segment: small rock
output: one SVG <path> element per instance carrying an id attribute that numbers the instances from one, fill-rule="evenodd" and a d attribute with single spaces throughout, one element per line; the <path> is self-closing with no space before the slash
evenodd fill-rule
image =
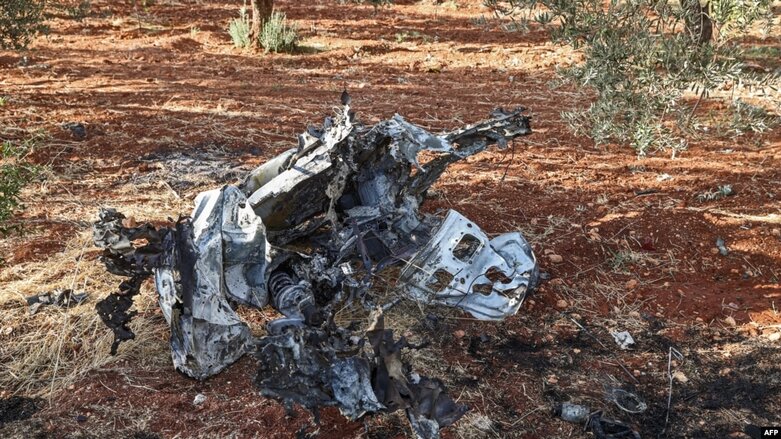
<path id="1" fill-rule="evenodd" d="M 563 310 L 564 309 L 566 309 L 568 305 L 567 301 L 563 299 L 561 299 L 556 302 L 556 307 Z"/>
<path id="2" fill-rule="evenodd" d="M 781 238 L 781 229 L 777 228 L 775 228 L 771 230 L 771 234 L 774 236 Z"/>
<path id="3" fill-rule="evenodd" d="M 681 383 L 685 383 L 688 382 L 688 378 L 684 373 L 680 371 L 677 371 L 673 373 L 672 378 L 677 381 Z"/>
<path id="4" fill-rule="evenodd" d="M 466 334 L 464 330 L 457 330 L 454 332 L 454 336 L 458 339 L 459 339 L 463 338 Z"/>
<path id="5" fill-rule="evenodd" d="M 558 378 L 554 375 L 549 375 L 551 376 L 547 377 L 547 383 L 550 384 L 557 384 L 558 382 Z"/>
<path id="6" fill-rule="evenodd" d="M 729 255 L 729 251 L 723 238 L 719 237 L 718 237 L 716 241 L 716 249 L 717 247 L 719 253 L 723 256 L 725 256 Z"/>
<path id="7" fill-rule="evenodd" d="M 710 252 L 712 255 L 716 255 L 719 254 L 719 249 L 715 248 L 711 248 L 710 251 Z"/>
<path id="8" fill-rule="evenodd" d="M 725 318 L 724 321 L 728 326 L 733 327 L 737 326 L 737 324 L 735 320 L 732 316 L 729 316 Z"/>
<path id="9" fill-rule="evenodd" d="M 627 290 L 631 290 L 635 289 L 638 285 L 638 281 L 635 279 L 631 279 L 625 283 L 625 287 Z"/>
<path id="10" fill-rule="evenodd" d="M 199 393 L 199 394 L 196 395 L 193 401 L 193 404 L 197 406 L 201 405 L 202 404 L 206 401 L 207 397 L 204 395 Z"/>
<path id="11" fill-rule="evenodd" d="M 768 335 L 767 338 L 769 341 L 773 342 L 777 341 L 781 339 L 781 332 L 775 332 Z"/>
<path id="12" fill-rule="evenodd" d="M 563 262 L 563 257 L 559 255 L 555 254 L 550 254 L 549 253 L 548 258 L 552 263 L 559 263 Z"/>

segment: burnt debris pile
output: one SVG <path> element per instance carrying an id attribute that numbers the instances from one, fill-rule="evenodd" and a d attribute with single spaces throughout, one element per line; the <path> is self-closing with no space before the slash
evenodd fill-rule
<path id="1" fill-rule="evenodd" d="M 419 212 L 428 190 L 450 164 L 482 151 L 493 144 L 505 149 L 511 139 L 531 133 L 528 117 L 519 109 L 512 111 L 495 110 L 488 120 L 436 136 L 397 115 L 370 128 L 355 120 L 345 93 L 342 107 L 320 127 L 311 127 L 298 137 L 298 146 L 283 153 L 251 172 L 243 182 L 198 194 L 193 213 L 166 227 L 129 224 L 119 211 L 103 209 L 94 225 L 94 243 L 104 249 L 102 259 L 110 273 L 126 277 L 117 291 L 99 303 L 96 310 L 115 335 L 114 352 L 121 341 L 134 338 L 128 326 L 134 313 L 129 311 L 144 279 L 153 277 L 163 315 L 170 326 L 173 363 L 177 369 L 197 379 L 209 378 L 248 352 L 259 360 L 260 368 L 256 381 L 262 394 L 282 401 L 287 407 L 297 403 L 317 413 L 318 407 L 335 406 L 351 420 L 370 413 L 404 410 L 417 437 L 436 438 L 440 429 L 455 422 L 467 409 L 452 401 L 441 381 L 417 375 L 402 359 L 401 351 L 415 347 L 383 327 L 383 310 L 396 303 L 383 303 L 370 292 L 375 275 L 396 265 L 400 270 L 396 287 L 403 297 L 419 302 L 460 308 L 481 320 L 500 320 L 517 312 L 524 298 L 537 282 L 538 268 L 530 246 L 517 231 L 489 239 L 476 224 L 452 209 L 442 217 Z M 247 323 L 236 314 L 238 306 L 263 307 L 270 305 L 284 316 L 267 324 L 267 335 L 254 338 Z M 346 303 L 359 304 L 372 311 L 373 321 L 362 331 L 337 325 L 334 311 Z"/>

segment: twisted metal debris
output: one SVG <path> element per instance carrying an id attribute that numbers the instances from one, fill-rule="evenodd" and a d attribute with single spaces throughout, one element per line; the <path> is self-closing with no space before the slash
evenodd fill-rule
<path id="1" fill-rule="evenodd" d="M 259 360 L 260 368 L 256 381 L 263 395 L 278 399 L 286 405 L 300 404 L 315 412 L 321 406 L 336 406 L 351 420 L 370 413 L 404 410 L 417 437 L 436 438 L 440 428 L 453 424 L 467 409 L 453 402 L 440 381 L 417 375 L 401 358 L 402 349 L 416 348 L 383 327 L 382 306 L 369 294 L 374 276 L 392 266 L 402 267 L 396 288 L 411 300 L 460 308 L 481 320 L 500 320 L 517 312 L 525 296 L 537 283 L 538 269 L 532 250 L 520 233 L 509 233 L 490 239 L 474 223 L 453 210 L 442 218 L 418 212 L 428 190 L 450 164 L 485 150 L 492 143 L 504 149 L 510 140 L 532 132 L 522 109 L 493 112 L 489 120 L 436 136 L 398 116 L 368 128 L 356 121 L 346 92 L 342 97 L 343 106 L 320 127 L 311 127 L 298 137 L 298 145 L 253 170 L 242 182 L 199 194 L 191 217 L 183 217 L 170 227 L 123 226 L 124 215 L 112 209 L 103 210 L 94 226 L 94 243 L 104 249 L 102 259 L 109 272 L 128 278 L 118 290 L 96 305 L 100 317 L 115 332 L 114 353 L 120 342 L 134 338 L 127 325 L 135 313 L 128 312 L 143 280 L 153 275 L 160 306 L 171 330 L 172 361 L 177 369 L 199 380 L 214 375 L 248 352 Z M 249 326 L 236 313 L 237 306 L 263 307 L 269 304 L 285 317 L 269 322 L 266 337 L 252 337 Z M 373 322 L 364 333 L 339 326 L 334 322 L 335 307 L 356 302 L 373 311 Z M 419 152 L 427 151 L 434 157 L 421 165 Z"/>

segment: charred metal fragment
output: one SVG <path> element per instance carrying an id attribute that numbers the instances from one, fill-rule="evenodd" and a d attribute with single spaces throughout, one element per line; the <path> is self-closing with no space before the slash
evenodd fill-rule
<path id="1" fill-rule="evenodd" d="M 52 305 L 68 308 L 72 306 L 77 305 L 85 301 L 89 295 L 88 293 L 77 293 L 70 289 L 58 289 L 48 292 L 44 292 L 39 294 L 27 297 L 26 301 L 29 307 L 29 312 L 31 315 L 36 313 L 41 306 Z"/>
<path id="2" fill-rule="evenodd" d="M 149 274 L 140 274 L 132 276 L 129 280 L 122 281 L 119 287 L 119 292 L 112 293 L 96 304 L 96 308 L 97 312 L 104 324 L 110 328 L 114 334 L 114 340 L 111 346 L 111 354 L 116 355 L 118 347 L 121 342 L 134 339 L 135 335 L 128 326 L 133 317 L 137 315 L 137 311 L 129 311 L 133 304 L 133 299 L 140 291 L 140 287 L 144 280 L 148 278 Z"/>
<path id="3" fill-rule="evenodd" d="M 435 303 L 462 308 L 478 319 L 499 320 L 515 313 L 521 305 L 527 291 L 536 285 L 538 276 L 537 264 L 529 244 L 518 232 L 504 234 L 489 240 L 483 231 L 459 213 L 451 210 L 427 245 L 406 264 L 399 278 L 399 284 L 413 299 L 428 303 Z M 495 273 L 496 279 L 491 279 L 491 272 Z M 441 282 L 443 276 L 447 278 L 447 282 Z"/>
<path id="4" fill-rule="evenodd" d="M 125 227 L 122 222 L 127 219 L 124 215 L 113 209 L 102 209 L 99 213 L 99 219 L 93 225 L 93 238 L 96 245 L 104 249 L 100 259 L 110 273 L 131 278 L 120 283 L 118 291 L 109 295 L 96 304 L 96 310 L 101 319 L 114 333 L 114 340 L 111 347 L 111 354 L 116 355 L 119 344 L 123 341 L 134 339 L 135 335 L 128 325 L 137 312 L 129 311 L 133 304 L 133 298 L 139 293 L 142 282 L 151 275 L 154 267 L 160 265 L 166 254 L 164 242 L 170 231 L 165 228 L 158 229 L 150 224 L 145 224 L 139 227 Z"/>
<path id="5" fill-rule="evenodd" d="M 397 116 L 368 128 L 359 122 L 350 108 L 350 96 L 342 95 L 343 107 L 319 127 L 310 126 L 298 138 L 298 144 L 254 170 L 238 186 L 229 185 L 197 195 L 191 219 L 182 217 L 173 227 L 136 226 L 115 210 L 103 210 L 94 226 L 95 243 L 104 250 L 102 259 L 111 273 L 131 278 L 116 292 L 97 304 L 101 317 L 115 332 L 114 353 L 120 341 L 134 338 L 127 324 L 135 313 L 129 310 L 144 278 L 153 275 L 162 314 L 170 326 L 172 358 L 176 368 L 199 380 L 217 373 L 250 351 L 261 363 L 256 382 L 263 395 L 278 399 L 289 407 L 298 403 L 316 413 L 319 406 L 334 406 L 352 420 L 368 414 L 404 410 L 416 437 L 436 438 L 440 429 L 457 421 L 467 410 L 449 397 L 441 380 L 418 376 L 402 358 L 401 351 L 415 347 L 383 327 L 382 314 L 364 331 L 334 324 L 335 310 L 354 303 L 368 310 L 385 309 L 369 292 L 378 273 L 394 265 L 402 269 L 396 286 L 404 297 L 423 303 L 459 307 L 480 319 L 500 320 L 516 313 L 540 275 L 530 246 L 518 232 L 490 238 L 474 223 L 453 210 L 443 218 L 418 212 L 427 192 L 449 165 L 495 145 L 504 149 L 512 139 L 532 132 L 522 108 L 512 111 L 496 110 L 489 120 L 436 135 Z M 238 306 L 261 308 L 269 304 L 284 316 L 267 324 L 267 335 L 256 339 L 236 311 Z"/>
<path id="6" fill-rule="evenodd" d="M 603 417 L 601 410 L 590 415 L 589 419 L 585 426 L 585 430 L 590 430 L 594 435 L 595 439 L 641 439 L 640 434 L 632 429 L 631 426 L 619 421 Z"/>
<path id="7" fill-rule="evenodd" d="M 421 376 L 413 372 L 410 366 L 402 361 L 401 353 L 403 349 L 412 347 L 403 336 L 394 341 L 393 332 L 384 328 L 384 318 L 382 313 L 377 313 L 375 322 L 369 329 L 367 337 L 372 347 L 374 356 L 372 373 L 373 379 L 373 388 L 379 400 L 386 406 L 388 411 L 404 410 L 416 437 L 423 439 L 439 438 L 439 430 L 454 423 L 464 415 L 469 408 L 464 405 L 456 404 L 448 395 L 443 383 L 439 380 Z"/>
<path id="8" fill-rule="evenodd" d="M 634 430 L 628 425 L 622 422 L 604 417 L 602 411 L 596 411 L 592 412 L 588 407 L 581 405 L 565 402 L 554 406 L 551 413 L 565 421 L 584 425 L 584 431 L 589 431 L 594 434 L 595 439 L 640 439 L 640 434 Z"/>
<path id="9" fill-rule="evenodd" d="M 139 227 L 125 226 L 123 222 L 129 222 L 125 216 L 114 209 L 101 209 L 98 221 L 93 223 L 93 240 L 97 247 L 104 249 L 100 259 L 106 266 L 108 271 L 113 274 L 128 277 L 140 274 L 152 274 L 152 268 L 161 265 L 161 258 L 165 257 L 166 251 L 163 245 L 165 236 L 171 231 L 167 228 L 157 228 L 147 222 Z"/>
<path id="10" fill-rule="evenodd" d="M 351 332 L 335 326 L 331 321 L 325 329 L 302 326 L 286 326 L 281 333 L 260 338 L 256 354 L 260 367 L 256 380 L 262 395 L 280 400 L 290 409 L 295 403 L 314 411 L 323 406 L 338 406 L 345 416 L 355 420 L 366 413 L 380 411 L 383 407 L 374 395 L 371 386 L 371 374 L 368 359 L 361 355 L 362 343 L 352 337 Z"/>
<path id="11" fill-rule="evenodd" d="M 171 328 L 172 359 L 176 368 L 194 378 L 203 379 L 217 373 L 237 360 L 247 352 L 252 341 L 249 326 L 237 316 L 232 302 L 266 305 L 265 289 L 258 287 L 265 279 L 245 276 L 246 273 L 255 273 L 255 266 L 264 263 L 262 225 L 245 215 L 241 208 L 243 195 L 231 186 L 199 194 L 191 222 L 187 217 L 178 221 L 174 231 L 172 257 L 155 270 L 155 283 L 164 317 Z"/>
<path id="12" fill-rule="evenodd" d="M 290 409 L 296 403 L 316 412 L 321 406 L 336 406 L 344 416 L 354 420 L 369 413 L 405 411 L 416 437 L 427 439 L 439 437 L 439 430 L 456 422 L 467 410 L 466 406 L 457 404 L 449 397 L 441 381 L 419 376 L 402 359 L 402 350 L 411 347 L 403 336 L 396 341 L 392 331 L 384 328 L 382 314 L 379 310 L 375 322 L 363 336 L 336 326 L 330 321 L 323 329 L 309 326 L 286 327 L 283 333 L 262 337 L 256 354 L 260 367 L 256 381 L 262 395 L 280 400 Z"/>

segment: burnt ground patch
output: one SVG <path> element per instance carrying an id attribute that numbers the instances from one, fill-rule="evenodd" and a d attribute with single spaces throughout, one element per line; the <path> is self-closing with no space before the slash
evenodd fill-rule
<path id="1" fill-rule="evenodd" d="M 31 417 L 40 409 L 42 401 L 40 399 L 30 398 L 19 396 L 13 396 L 4 399 L 0 399 L 0 425 L 8 423 L 27 419 Z"/>

